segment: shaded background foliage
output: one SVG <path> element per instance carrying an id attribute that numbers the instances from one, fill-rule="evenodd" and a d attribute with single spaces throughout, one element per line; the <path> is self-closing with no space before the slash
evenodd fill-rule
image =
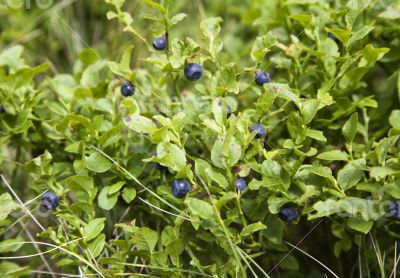
<path id="1" fill-rule="evenodd" d="M 296 244 L 342 277 L 375 277 L 389 275 L 394 268 L 398 224 L 377 209 L 377 205 L 400 197 L 399 185 L 398 136 L 400 128 L 399 91 L 399 30 L 400 6 L 394 1 L 316 1 L 310 0 L 258 1 L 103 1 L 59 1 L 46 10 L 1 7 L 0 97 L 6 111 L 0 115 L 1 172 L 25 203 L 48 189 L 61 196 L 60 206 L 50 215 L 39 212 L 40 198 L 28 205 L 45 229 L 41 230 L 24 212 L 5 186 L 0 197 L 1 254 L 5 256 L 24 256 L 39 252 L 32 244 L 18 244 L 31 238 L 60 246 L 72 240 L 80 239 L 63 247 L 72 253 L 56 252 L 44 255 L 49 262 L 45 265 L 42 257 L 1 261 L 0 270 L 10 277 L 33 275 L 50 269 L 65 273 L 101 274 L 108 277 L 123 273 L 131 276 L 194 277 L 207 275 L 244 277 L 265 276 L 272 268 L 271 277 L 324 277 L 327 269 L 285 243 Z M 156 52 L 149 47 L 153 39 L 165 33 L 165 23 L 181 12 L 185 14 L 169 31 L 169 52 Z M 175 178 L 187 178 L 195 188 L 184 201 L 171 196 L 169 185 Z M 277 216 L 280 207 L 288 201 L 301 207 L 301 217 L 293 224 L 283 223 Z M 184 63 L 192 60 L 201 63 L 206 71 L 198 83 L 189 82 L 183 78 Z M 132 81 L 138 88 L 135 97 L 123 99 L 118 91 L 123 79 Z M 258 88 L 253 82 L 255 72 L 266 67 L 274 82 Z M 260 121 L 268 130 L 265 140 L 255 140 L 247 128 Z M 234 190 L 235 176 L 245 177 L 249 188 L 239 194 Z M 347 203 L 358 205 L 349 217 L 340 217 Z M 93 148 L 94 144 L 118 162 L 120 168 Z M 227 120 L 224 108 L 231 105 L 234 115 Z M 164 168 L 160 171 L 149 162 L 159 162 Z M 328 37 L 329 31 L 339 39 L 338 43 Z M 176 217 L 164 211 L 182 215 Z M 38 246 L 44 251 L 49 246 Z"/>

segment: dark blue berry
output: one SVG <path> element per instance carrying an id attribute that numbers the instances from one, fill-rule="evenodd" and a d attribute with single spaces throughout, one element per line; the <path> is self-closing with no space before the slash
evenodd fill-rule
<path id="1" fill-rule="evenodd" d="M 152 164 L 156 169 L 161 171 L 162 170 L 166 167 L 162 166 L 159 162 L 152 162 Z"/>
<path id="2" fill-rule="evenodd" d="M 380 37 L 382 41 L 387 42 L 391 39 L 387 36 L 383 35 L 382 35 Z"/>
<path id="3" fill-rule="evenodd" d="M 4 113 L 6 111 L 4 106 L 1 105 L 0 108 L 0 113 Z"/>
<path id="4" fill-rule="evenodd" d="M 167 41 L 165 37 L 159 37 L 157 38 L 153 41 L 153 45 L 154 49 L 159 50 L 163 50 L 165 49 L 167 45 Z"/>
<path id="5" fill-rule="evenodd" d="M 125 97 L 133 96 L 135 92 L 135 87 L 132 83 L 128 81 L 124 81 L 122 85 L 121 86 L 121 94 Z"/>
<path id="6" fill-rule="evenodd" d="M 192 188 L 189 182 L 185 179 L 176 179 L 178 180 L 174 180 L 171 184 L 171 191 L 173 195 L 177 198 L 184 198 L 192 189 Z"/>
<path id="7" fill-rule="evenodd" d="M 297 219 L 298 215 L 299 215 L 299 211 L 298 207 L 292 204 L 286 204 L 281 207 L 278 216 L 284 221 L 288 223 L 292 222 Z"/>
<path id="8" fill-rule="evenodd" d="M 340 40 L 333 34 L 329 32 L 327 36 L 331 39 L 334 40 L 338 45 L 340 42 Z"/>
<path id="9" fill-rule="evenodd" d="M 52 210 L 56 208 L 58 206 L 59 202 L 59 197 L 52 192 L 46 192 L 42 195 L 41 199 L 42 207 L 46 208 L 48 210 Z"/>
<path id="10" fill-rule="evenodd" d="M 400 220 L 400 200 L 398 200 L 390 202 L 388 212 L 390 217 L 396 220 Z"/>
<path id="11" fill-rule="evenodd" d="M 270 74 L 265 71 L 261 71 L 256 74 L 255 82 L 259 85 L 262 86 L 266 83 L 268 83 L 272 81 Z"/>
<path id="12" fill-rule="evenodd" d="M 197 80 L 202 76 L 203 70 L 201 66 L 199 64 L 195 63 L 189 63 L 189 64 L 185 66 L 184 73 L 188 80 L 192 81 L 196 81 Z"/>
<path id="13" fill-rule="evenodd" d="M 250 132 L 256 132 L 256 134 L 255 138 L 263 138 L 265 135 L 265 131 L 266 133 L 264 126 L 261 124 L 257 124 L 253 125 L 250 129 Z"/>
<path id="14" fill-rule="evenodd" d="M 245 180 L 241 178 L 236 178 L 236 189 L 239 191 L 243 191 L 247 186 L 247 184 Z"/>
<path id="15" fill-rule="evenodd" d="M 227 106 L 226 109 L 226 114 L 227 118 L 231 118 L 230 117 L 232 113 L 231 107 L 229 106 Z"/>

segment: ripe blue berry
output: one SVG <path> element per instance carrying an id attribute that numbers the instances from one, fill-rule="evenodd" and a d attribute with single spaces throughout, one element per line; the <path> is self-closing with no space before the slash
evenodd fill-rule
<path id="1" fill-rule="evenodd" d="M 338 44 L 340 43 L 340 40 L 333 34 L 329 32 L 328 35 L 328 37 L 332 39 L 333 40 Z"/>
<path id="2" fill-rule="evenodd" d="M 178 180 L 174 180 L 171 184 L 171 191 L 173 195 L 177 198 L 184 198 L 192 189 L 192 188 L 189 182 L 185 179 L 176 179 Z"/>
<path id="3" fill-rule="evenodd" d="M 4 106 L 0 106 L 0 113 L 4 113 L 6 111 Z"/>
<path id="4" fill-rule="evenodd" d="M 195 63 L 189 63 L 189 64 L 185 66 L 184 73 L 188 80 L 192 81 L 196 81 L 197 80 L 202 76 L 203 70 L 201 66 L 199 64 Z"/>
<path id="5" fill-rule="evenodd" d="M 227 106 L 226 109 L 226 114 L 227 118 L 231 118 L 230 117 L 232 113 L 231 107 L 229 106 Z"/>
<path id="6" fill-rule="evenodd" d="M 390 40 L 390 37 L 389 37 L 385 35 L 381 35 L 380 38 L 382 41 L 387 42 Z"/>
<path id="7" fill-rule="evenodd" d="M 390 202 L 388 212 L 390 217 L 396 220 L 400 220 L 400 200 L 398 200 Z"/>
<path id="8" fill-rule="evenodd" d="M 298 207 L 292 204 L 286 204 L 281 207 L 278 216 L 284 221 L 288 223 L 292 222 L 297 219 L 298 215 L 299 215 L 299 211 Z"/>
<path id="9" fill-rule="evenodd" d="M 165 37 L 162 36 L 157 38 L 153 41 L 153 45 L 154 49 L 159 50 L 163 50 L 165 49 L 167 45 L 167 41 Z"/>
<path id="10" fill-rule="evenodd" d="M 58 206 L 59 202 L 59 197 L 52 192 L 46 192 L 42 195 L 41 199 L 42 207 L 46 208 L 47 210 L 51 210 L 56 208 Z"/>
<path id="11" fill-rule="evenodd" d="M 121 93 L 124 97 L 128 97 L 134 95 L 135 91 L 135 87 L 131 82 L 127 81 L 123 81 L 123 84 L 121 86 Z"/>
<path id="12" fill-rule="evenodd" d="M 255 130 L 256 134 L 255 138 L 263 138 L 265 135 L 265 127 L 261 124 L 257 124 L 253 125 L 250 129 L 250 132 L 254 132 Z"/>
<path id="13" fill-rule="evenodd" d="M 236 178 L 236 189 L 239 191 L 243 191 L 247 186 L 247 184 L 245 180 L 241 178 Z"/>
<path id="14" fill-rule="evenodd" d="M 270 74 L 265 71 L 261 71 L 256 74 L 255 82 L 260 86 L 262 86 L 266 83 L 268 83 L 272 81 Z"/>

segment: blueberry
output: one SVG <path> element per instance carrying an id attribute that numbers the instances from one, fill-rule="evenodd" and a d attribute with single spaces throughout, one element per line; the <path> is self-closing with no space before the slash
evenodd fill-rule
<path id="1" fill-rule="evenodd" d="M 197 80 L 202 76 L 203 70 L 201 66 L 199 64 L 195 63 L 189 63 L 189 64 L 185 66 L 184 73 L 188 80 L 192 81 L 196 81 Z"/>
<path id="2" fill-rule="evenodd" d="M 2 104 L 0 107 L 0 113 L 4 113 L 6 111 L 4 106 Z"/>
<path id="3" fill-rule="evenodd" d="M 176 179 L 178 180 L 174 180 L 171 184 L 171 191 L 173 195 L 177 198 L 184 198 L 192 189 L 192 188 L 189 182 L 185 179 Z"/>
<path id="4" fill-rule="evenodd" d="M 381 35 L 380 37 L 382 41 L 387 42 L 390 40 L 390 37 L 389 37 L 385 35 Z"/>
<path id="5" fill-rule="evenodd" d="M 239 191 L 243 191 L 247 186 L 247 184 L 245 180 L 241 178 L 236 178 L 236 189 Z"/>
<path id="6" fill-rule="evenodd" d="M 159 50 L 163 50 L 165 49 L 167 45 L 167 41 L 166 38 L 162 36 L 163 37 L 159 37 L 154 40 L 152 46 L 153 44 L 154 49 Z"/>
<path id="7" fill-rule="evenodd" d="M 51 210 L 56 208 L 58 206 L 59 202 L 59 197 L 52 192 L 46 192 L 42 195 L 41 199 L 42 207 L 46 208 L 47 210 Z"/>
<path id="8" fill-rule="evenodd" d="M 250 132 L 254 132 L 255 130 L 256 134 L 255 138 L 263 138 L 265 135 L 265 127 L 261 124 L 257 124 L 253 125 L 250 129 Z"/>
<path id="9" fill-rule="evenodd" d="M 232 113 L 231 107 L 229 106 L 227 106 L 226 109 L 226 117 L 229 118 L 230 118 L 230 117 Z"/>
<path id="10" fill-rule="evenodd" d="M 398 200 L 390 202 L 388 212 L 390 217 L 396 220 L 400 220 L 400 200 Z"/>
<path id="11" fill-rule="evenodd" d="M 123 81 L 123 84 L 121 86 L 121 93 L 124 97 L 128 97 L 134 95 L 135 91 L 135 87 L 131 82 L 127 81 Z"/>
<path id="12" fill-rule="evenodd" d="M 334 40 L 338 45 L 340 42 L 340 40 L 333 34 L 329 32 L 327 36 L 331 39 Z"/>
<path id="13" fill-rule="evenodd" d="M 268 83 L 272 81 L 270 74 L 265 71 L 261 71 L 256 74 L 255 82 L 260 86 L 262 86 L 266 83 Z"/>
<path id="14" fill-rule="evenodd" d="M 292 204 L 286 204 L 281 207 L 278 216 L 284 221 L 288 223 L 292 222 L 297 219 L 298 215 L 299 215 L 299 211 L 298 207 Z"/>

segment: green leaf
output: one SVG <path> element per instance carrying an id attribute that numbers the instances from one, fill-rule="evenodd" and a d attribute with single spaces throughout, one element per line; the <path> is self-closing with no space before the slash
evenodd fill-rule
<path id="1" fill-rule="evenodd" d="M 360 62 L 359 65 L 361 67 L 366 66 L 370 66 L 383 57 L 386 53 L 390 51 L 390 49 L 388 48 L 376 48 L 371 44 L 369 44 L 364 48 L 363 53 L 363 57 Z"/>
<path id="2" fill-rule="evenodd" d="M 336 37 L 345 45 L 346 45 L 351 35 L 349 31 L 343 29 L 335 28 L 327 28 L 326 30 L 331 33 Z"/>
<path id="3" fill-rule="evenodd" d="M 291 89 L 288 84 L 284 83 L 267 83 L 262 86 L 266 89 L 266 93 L 270 93 L 275 94 L 279 97 L 284 99 L 290 101 L 294 102 L 299 108 L 300 106 L 300 102 L 299 93 L 296 89 Z"/>
<path id="4" fill-rule="evenodd" d="M 66 179 L 65 181 L 65 185 L 74 190 L 80 190 L 85 191 L 89 193 L 93 190 L 94 186 L 93 178 L 92 177 L 76 175 L 75 176 L 71 176 Z"/>
<path id="5" fill-rule="evenodd" d="M 223 126 L 224 124 L 224 113 L 222 108 L 221 99 L 219 98 L 215 100 L 214 100 L 212 104 L 212 110 L 214 117 L 215 121 L 219 126 Z"/>
<path id="6" fill-rule="evenodd" d="M 180 239 L 175 239 L 175 240 L 171 242 L 167 245 L 165 249 L 165 253 L 169 255 L 169 256 L 173 256 L 176 257 L 180 255 L 184 250 L 184 245 L 182 240 Z"/>
<path id="7" fill-rule="evenodd" d="M 380 213 L 376 205 L 375 201 L 362 198 L 352 197 L 346 197 L 346 198 L 338 200 L 329 199 L 324 201 L 319 201 L 314 204 L 313 208 L 317 212 L 313 214 L 308 214 L 308 219 L 310 220 L 334 214 L 338 214 L 343 217 L 355 217 L 359 216 L 366 221 L 375 220 L 381 217 Z"/>
<path id="8" fill-rule="evenodd" d="M 223 188 L 225 188 L 228 186 L 228 182 L 224 175 L 221 174 L 214 170 L 210 167 L 205 169 L 205 173 L 210 177 L 210 179 L 214 181 Z"/>
<path id="9" fill-rule="evenodd" d="M 155 123 L 151 120 L 145 117 L 138 115 L 132 115 L 131 117 L 130 115 L 130 120 L 128 123 L 128 127 L 133 130 L 139 133 L 143 133 L 152 135 L 157 129 Z"/>
<path id="10" fill-rule="evenodd" d="M 109 192 L 111 188 L 110 186 L 105 186 L 107 187 L 102 188 L 98 196 L 98 201 L 100 208 L 107 210 L 111 210 L 115 205 L 117 202 L 119 194 L 119 192 L 113 193 L 111 193 Z"/>
<path id="11" fill-rule="evenodd" d="M 106 218 L 98 218 L 90 221 L 84 228 L 82 232 L 82 235 L 85 241 L 88 242 L 93 239 L 97 237 L 102 231 L 104 229 Z"/>
<path id="12" fill-rule="evenodd" d="M 354 186 L 360 181 L 363 176 L 364 178 L 364 173 L 363 169 L 365 168 L 365 159 L 359 159 L 351 162 L 350 162 L 339 171 L 337 179 L 338 183 L 343 190 L 346 190 Z"/>
<path id="13" fill-rule="evenodd" d="M 149 251 L 150 255 L 153 252 L 158 240 L 158 236 L 157 232 L 154 231 L 149 228 L 145 227 L 144 227 L 137 229 L 134 233 L 131 240 L 130 240 L 138 249 L 143 250 Z"/>
<path id="14" fill-rule="evenodd" d="M 15 203 L 11 196 L 8 193 L 4 193 L 0 195 L 0 221 L 2 221 L 7 218 L 7 216 L 13 211 L 15 210 L 20 206 L 16 203 Z"/>
<path id="15" fill-rule="evenodd" d="M 135 199 L 136 195 L 136 189 L 131 187 L 124 187 L 122 192 L 122 196 L 125 202 L 129 204 Z"/>
<path id="16" fill-rule="evenodd" d="M 5 261 L 0 263 L 0 271 L 5 277 L 10 278 L 16 278 L 23 277 L 32 276 L 31 270 L 30 270 L 29 266 L 21 266 L 17 264 L 12 262 Z"/>
<path id="17" fill-rule="evenodd" d="M 219 139 L 218 138 L 215 142 L 211 151 L 211 159 L 214 165 L 217 167 L 224 169 L 226 168 L 226 165 L 222 155 L 223 141 Z"/>
<path id="18" fill-rule="evenodd" d="M 356 135 L 358 123 L 358 115 L 359 114 L 355 113 L 350 118 L 344 125 L 342 129 L 342 133 L 345 138 L 347 143 L 351 143 Z"/>
<path id="19" fill-rule="evenodd" d="M 105 2 L 113 5 L 117 8 L 121 8 L 125 2 L 125 0 L 105 0 Z"/>
<path id="20" fill-rule="evenodd" d="M 81 61 L 86 64 L 88 65 L 92 64 L 100 58 L 98 57 L 100 57 L 98 53 L 95 49 L 91 48 L 86 48 L 82 50 L 79 56 Z"/>
<path id="21" fill-rule="evenodd" d="M 388 167 L 372 167 L 370 174 L 371 177 L 374 178 L 384 178 L 387 176 L 398 175 L 400 174 L 400 170 L 393 169 Z"/>
<path id="22" fill-rule="evenodd" d="M 355 42 L 363 38 L 373 30 L 375 28 L 372 26 L 363 26 L 362 28 L 353 33 L 353 34 L 348 41 L 346 45 L 348 47 L 352 45 Z"/>
<path id="23" fill-rule="evenodd" d="M 303 104 L 301 113 L 305 124 L 306 124 L 310 123 L 316 114 L 317 113 L 320 102 L 320 100 L 318 99 L 307 99 Z"/>
<path id="24" fill-rule="evenodd" d="M 111 168 L 112 164 L 109 160 L 102 155 L 96 152 L 96 153 L 91 154 L 87 160 L 86 165 L 86 167 L 90 170 L 94 172 L 101 173 L 108 171 Z"/>
<path id="25" fill-rule="evenodd" d="M 400 184 L 397 180 L 395 183 L 387 184 L 386 184 L 380 189 L 384 192 L 388 194 L 394 198 L 399 199 L 400 199 Z"/>
<path id="26" fill-rule="evenodd" d="M 110 186 L 109 187 L 108 195 L 109 194 L 119 193 L 119 192 L 123 185 L 125 185 L 126 182 L 124 181 L 120 181 L 116 183 Z"/>
<path id="27" fill-rule="evenodd" d="M 348 160 L 348 156 L 347 153 L 337 150 L 331 150 L 333 151 L 329 151 L 321 153 L 316 157 L 319 159 L 333 161 L 338 161 L 343 160 L 341 161 L 346 161 Z"/>
<path id="28" fill-rule="evenodd" d="M 324 135 L 322 131 L 311 129 L 307 129 L 306 134 L 306 136 L 314 139 L 319 141 L 326 142 L 327 142 L 327 138 Z"/>
<path id="29" fill-rule="evenodd" d="M 24 238 L 17 236 L 17 237 L 9 239 L 4 240 L 0 242 L 0 253 L 16 252 L 17 251 L 23 246 L 23 243 L 21 242 L 25 242 Z"/>
<path id="30" fill-rule="evenodd" d="M 221 174 L 217 171 L 212 168 L 210 164 L 209 164 L 205 161 L 201 159 L 196 159 L 195 162 L 195 171 L 209 184 L 213 181 L 214 181 L 219 185 L 224 188 L 228 187 L 228 182 L 224 175 Z"/>
<path id="31" fill-rule="evenodd" d="M 93 64 L 89 65 L 84 71 L 81 78 L 80 83 L 83 86 L 89 88 L 94 88 L 98 86 L 104 79 L 102 78 L 101 71 L 106 67 L 107 63 L 103 60 L 99 60 Z"/>
<path id="32" fill-rule="evenodd" d="M 360 232 L 366 234 L 370 231 L 372 227 L 374 222 L 370 220 L 368 221 L 366 221 L 361 218 L 356 217 L 352 217 L 347 220 L 347 225 L 352 229 Z"/>
<path id="33" fill-rule="evenodd" d="M 378 17 L 386 19 L 394 20 L 400 18 L 400 8 L 395 8 L 389 5 L 388 5 L 385 11 L 381 12 L 378 16 Z"/>
<path id="34" fill-rule="evenodd" d="M 352 241 L 348 238 L 344 238 L 336 242 L 334 246 L 334 253 L 336 257 L 339 257 L 342 252 L 344 251 L 346 252 L 350 250 L 352 245 Z"/>
<path id="35" fill-rule="evenodd" d="M 289 17 L 289 18 L 297 20 L 303 27 L 303 28 L 307 28 L 311 26 L 309 25 L 312 24 L 314 19 L 315 18 L 311 15 L 305 14 L 291 14 Z"/>
<path id="36" fill-rule="evenodd" d="M 200 28 L 205 37 L 209 38 L 210 40 L 214 40 L 214 39 L 219 33 L 221 29 L 220 24 L 223 21 L 222 18 L 218 17 L 213 17 L 209 18 L 202 20 L 200 24 Z"/>
<path id="37" fill-rule="evenodd" d="M 88 243 L 87 247 L 90 252 L 91 256 L 95 258 L 99 256 L 103 250 L 105 245 L 105 241 L 106 237 L 105 234 L 102 233 L 93 240 Z"/>
<path id="38" fill-rule="evenodd" d="M 306 165 L 302 165 L 300 169 L 302 170 L 300 171 L 305 171 L 316 175 L 322 177 L 328 178 L 332 178 L 332 172 L 330 168 L 328 167 L 320 166 Z"/>
<path id="39" fill-rule="evenodd" d="M 165 14 L 166 13 L 166 9 L 161 5 L 151 0 L 144 0 L 144 2 L 158 11 L 162 14 Z"/>
<path id="40" fill-rule="evenodd" d="M 212 205 L 205 201 L 194 198 L 186 198 L 184 202 L 188 207 L 191 213 L 204 219 L 213 219 L 214 217 L 214 211 Z"/>
<path id="41" fill-rule="evenodd" d="M 241 91 L 240 90 L 239 85 L 237 81 L 237 76 L 236 67 L 234 63 L 229 63 L 229 64 L 223 67 L 222 68 L 215 77 L 218 81 L 217 88 L 217 93 L 221 93 L 222 94 L 226 92 L 229 92 L 237 94 Z"/>
<path id="42" fill-rule="evenodd" d="M 160 143 L 157 147 L 157 159 L 155 159 L 156 162 L 160 162 L 164 165 L 176 171 L 178 171 L 185 167 L 187 162 L 186 158 L 186 154 L 184 150 L 183 150 L 177 146 L 171 143 Z"/>
<path id="43" fill-rule="evenodd" d="M 4 50 L 0 53 L 0 66 L 9 66 L 12 70 L 16 70 L 20 68 L 25 67 L 26 65 L 23 59 L 20 58 L 24 50 L 23 46 L 19 45 L 15 45 Z"/>
<path id="44" fill-rule="evenodd" d="M 392 110 L 392 111 L 389 118 L 389 122 L 391 126 L 395 128 L 400 130 L 400 110 L 399 110 L 395 109 L 397 110 Z M 399 79 L 400 81 L 400 76 Z M 399 90 L 400 92 L 400 89 Z"/>
<path id="45" fill-rule="evenodd" d="M 296 113 L 295 112 L 291 112 L 288 119 L 287 123 L 287 127 L 290 135 L 295 142 L 296 144 L 300 144 L 305 138 L 307 133 L 307 129 L 303 122 L 301 117 Z"/>
<path id="46" fill-rule="evenodd" d="M 120 63 L 122 67 L 128 71 L 130 70 L 130 66 L 131 62 L 132 51 L 134 47 L 135 46 L 131 45 L 127 47 L 122 56 L 121 59 Z"/>
<path id="47" fill-rule="evenodd" d="M 169 27 L 171 27 L 175 25 L 187 17 L 187 14 L 183 13 L 179 13 L 175 15 L 170 19 L 169 23 Z"/>
<path id="48" fill-rule="evenodd" d="M 244 227 L 240 234 L 240 236 L 244 237 L 247 236 L 251 235 L 256 232 L 260 230 L 266 229 L 267 227 L 263 224 L 260 222 L 256 222 L 258 223 L 253 223 L 249 225 Z"/>
<path id="49" fill-rule="evenodd" d="M 251 53 L 251 57 L 254 61 L 258 61 L 259 62 L 263 60 L 266 54 L 270 51 L 272 46 L 276 43 L 276 38 L 273 34 L 272 32 L 268 32 L 266 35 L 260 36 L 257 37 L 252 47 Z"/>
<path id="50" fill-rule="evenodd" d="M 225 163 L 228 167 L 232 167 L 237 164 L 241 156 L 242 151 L 241 146 L 233 135 L 233 132 L 228 132 L 228 133 L 225 137 L 222 148 L 222 154 L 224 158 Z"/>

